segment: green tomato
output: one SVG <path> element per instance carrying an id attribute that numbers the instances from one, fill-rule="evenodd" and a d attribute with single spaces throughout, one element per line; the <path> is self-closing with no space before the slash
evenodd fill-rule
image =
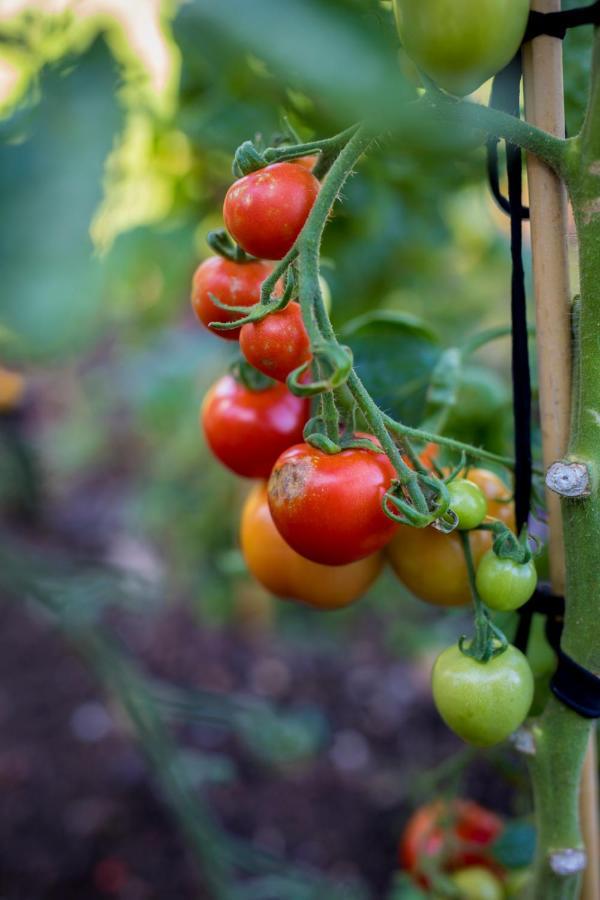
<path id="1" fill-rule="evenodd" d="M 474 483 L 466 479 L 458 479 L 448 484 L 448 490 L 450 497 L 450 507 L 458 517 L 458 529 L 463 530 L 469 530 L 478 526 L 483 520 L 487 513 L 487 500 L 482 490 Z"/>
<path id="2" fill-rule="evenodd" d="M 535 565 L 532 559 L 522 564 L 510 559 L 498 557 L 492 549 L 485 553 L 480 562 L 476 574 L 476 586 L 479 594 L 484 603 L 493 610 L 502 611 L 516 610 L 528 601 L 534 593 L 537 582 L 537 574 Z"/>
<path id="3" fill-rule="evenodd" d="M 441 87 L 454 94 L 463 95 L 471 92 L 507 65 L 516 53 L 523 39 L 529 14 L 530 0 L 433 0 L 394 0 L 394 8 L 399 35 L 405 50 L 415 63 Z"/>
<path id="4" fill-rule="evenodd" d="M 501 882 L 489 870 L 481 866 L 472 866 L 455 872 L 448 878 L 458 890 L 461 900 L 502 900 L 504 893 Z"/>
<path id="5" fill-rule="evenodd" d="M 510 898 L 521 898 L 527 895 L 527 889 L 529 888 L 533 875 L 530 868 L 510 870 L 507 874 L 505 884 L 505 888 L 506 896 Z"/>
<path id="6" fill-rule="evenodd" d="M 531 706 L 534 688 L 534 680 L 527 658 L 516 648 L 509 645 L 505 651 L 484 664 L 462 653 L 457 644 L 442 652 L 434 664 L 432 675 L 433 697 L 439 713 L 448 726 L 460 737 L 467 742 L 480 747 L 492 746 L 504 740 L 522 724 Z"/>

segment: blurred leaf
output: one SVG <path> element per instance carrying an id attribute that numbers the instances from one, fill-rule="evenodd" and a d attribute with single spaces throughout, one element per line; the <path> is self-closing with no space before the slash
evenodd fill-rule
<path id="1" fill-rule="evenodd" d="M 253 0 L 251 15 L 246 0 L 193 0 L 181 8 L 177 24 L 179 28 L 209 28 L 245 53 L 251 53 L 284 79 L 288 89 L 303 90 L 325 103 L 338 121 L 353 120 L 362 116 L 393 114 L 397 119 L 400 104 L 414 94 L 400 69 L 397 59 L 397 39 L 390 12 L 374 4 L 333 0 L 288 0 L 283 4 L 277 0 Z"/>
<path id="2" fill-rule="evenodd" d="M 19 350 L 23 356 L 48 357 L 75 351 L 97 334 L 105 287 L 105 276 L 100 261 L 92 259 L 93 248 L 88 233 L 90 220 L 100 200 L 103 165 L 119 123 L 115 95 L 115 75 L 107 52 L 99 43 L 68 72 L 57 69 L 45 72 L 41 79 L 42 100 L 23 123 L 19 142 L 0 144 L 0 191 L 4 226 L 0 233 L 0 264 L 3 280 L 0 319 L 3 328 L 14 332 L 20 343 Z"/>
<path id="3" fill-rule="evenodd" d="M 427 389 L 432 371 L 440 356 L 441 349 L 434 331 L 423 321 L 405 314 L 383 311 L 366 315 L 349 323 L 342 331 L 343 338 L 353 349 L 356 370 L 366 387 L 384 411 L 410 425 L 417 425 L 422 418 L 425 406 Z"/>

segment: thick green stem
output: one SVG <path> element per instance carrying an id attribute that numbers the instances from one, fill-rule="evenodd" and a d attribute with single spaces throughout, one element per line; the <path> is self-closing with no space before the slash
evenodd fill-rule
<path id="1" fill-rule="evenodd" d="M 581 296 L 578 302 L 573 352 L 574 366 L 571 432 L 567 456 L 569 460 L 583 463 L 587 467 L 591 482 L 591 494 L 573 499 L 562 499 L 566 562 L 566 609 L 562 649 L 579 664 L 600 675 L 600 638 L 598 628 L 598 599 L 600 595 L 600 498 L 598 490 L 600 466 L 600 31 L 596 30 L 589 108 L 581 135 L 570 144 L 565 174 L 573 206 L 579 239 Z M 553 697 L 540 721 L 533 728 L 535 751 L 531 764 L 539 836 L 534 894 L 535 900 L 574 900 L 578 895 L 581 873 L 583 843 L 579 821 L 579 788 L 583 763 L 593 723 L 569 709 Z"/>
<path id="2" fill-rule="evenodd" d="M 560 174 L 564 169 L 569 146 L 569 142 L 558 138 L 514 116 L 493 108 L 469 101 L 456 99 L 438 91 L 427 95 L 427 101 L 433 104 L 440 119 L 457 128 L 470 128 L 483 131 L 489 135 L 504 139 L 535 155 Z"/>

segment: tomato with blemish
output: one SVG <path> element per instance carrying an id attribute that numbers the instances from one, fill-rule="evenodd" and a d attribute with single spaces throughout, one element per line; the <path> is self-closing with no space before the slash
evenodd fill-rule
<path id="1" fill-rule="evenodd" d="M 282 384 L 274 384 L 262 390 L 251 390 L 230 375 L 226 375 L 217 381 L 208 392 L 202 405 L 201 420 L 206 439 L 214 455 L 228 468 L 242 477 L 257 478 L 267 478 L 275 462 L 282 451 L 301 440 L 304 425 L 309 416 L 310 404 L 306 399 L 295 396 Z"/>
<path id="2" fill-rule="evenodd" d="M 283 258 L 293 245 L 302 229 L 320 190 L 320 183 L 310 171 L 302 166 L 289 162 L 276 163 L 240 178 L 229 188 L 224 202 L 223 213 L 226 226 L 232 236 L 247 253 L 260 258 L 275 260 Z"/>
<path id="3" fill-rule="evenodd" d="M 383 498 L 395 477 L 395 469 L 385 453 L 365 449 L 349 448 L 333 454 L 328 454 L 305 443 L 288 448 L 277 460 L 270 478 L 268 489 L 270 509 L 277 529 L 288 544 L 307 559 L 326 565 L 344 565 L 372 554 L 389 542 L 398 525 L 386 515 L 382 507 Z"/>

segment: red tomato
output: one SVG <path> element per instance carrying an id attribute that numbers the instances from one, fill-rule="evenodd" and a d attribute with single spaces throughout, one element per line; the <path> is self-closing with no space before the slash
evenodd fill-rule
<path id="1" fill-rule="evenodd" d="M 497 872 L 498 867 L 489 855 L 489 848 L 503 830 L 503 822 L 497 815 L 473 802 L 457 799 L 450 805 L 440 800 L 419 808 L 409 820 L 404 830 L 399 846 L 399 858 L 401 866 L 417 876 L 423 885 L 427 883 L 421 874 L 433 857 L 439 857 L 439 868 L 445 872 L 472 865 L 485 865 Z"/>
<path id="2" fill-rule="evenodd" d="M 319 158 L 319 154 L 313 154 L 296 158 L 292 162 L 297 165 L 301 166 L 312 172 Z"/>
<path id="3" fill-rule="evenodd" d="M 210 322 L 232 322 L 241 317 L 239 313 L 229 313 L 214 304 L 209 295 L 213 294 L 222 302 L 230 306 L 240 306 L 251 307 L 260 300 L 261 285 L 272 270 L 272 265 L 263 261 L 257 261 L 241 263 L 231 261 L 220 256 L 213 256 L 206 260 L 197 268 L 193 278 L 191 302 L 198 319 L 208 328 Z M 209 329 L 216 335 L 229 340 L 238 340 L 240 329 L 224 331 Z"/>
<path id="4" fill-rule="evenodd" d="M 393 466 L 385 454 L 362 449 L 348 449 L 329 455 L 303 442 L 285 451 L 276 462 L 269 483 L 269 505 L 278 530 L 289 545 L 307 559 L 327 565 L 347 564 L 373 553 L 389 542 L 398 526 L 382 510 L 382 500 L 396 474 Z"/>
<path id="5" fill-rule="evenodd" d="M 214 384 L 205 397 L 201 412 L 201 421 L 207 441 L 214 455 L 227 467 L 240 476 L 254 478 L 268 478 L 275 461 L 284 450 L 301 439 L 304 424 L 308 418 L 310 409 L 309 401 L 295 396 L 283 385 L 277 384 L 260 391 L 252 391 L 227 374 Z"/>
<path id="6" fill-rule="evenodd" d="M 254 577 L 270 592 L 281 598 L 297 600 L 317 609 L 330 610 L 345 607 L 359 598 L 375 580 L 381 571 L 383 560 L 381 554 L 374 554 L 345 566 L 324 566 L 306 559 L 298 554 L 286 543 L 277 530 L 273 522 L 268 503 L 266 484 L 260 483 L 253 488 L 244 505 L 241 522 L 241 547 L 248 568 Z"/>
<path id="7" fill-rule="evenodd" d="M 254 323 L 248 323 L 242 327 L 240 335 L 240 347 L 246 358 L 256 369 L 279 381 L 285 381 L 290 372 L 311 358 L 310 343 L 308 334 L 303 323 L 301 310 L 298 303 L 292 301 L 285 309 L 269 315 L 261 321 Z"/>
<path id="8" fill-rule="evenodd" d="M 225 198 L 223 212 L 226 227 L 237 242 L 246 252 L 254 256 L 273 260 L 283 258 L 294 243 L 308 216 L 320 189 L 320 182 L 305 167 L 282 161 L 242 177 L 230 187 Z"/>

